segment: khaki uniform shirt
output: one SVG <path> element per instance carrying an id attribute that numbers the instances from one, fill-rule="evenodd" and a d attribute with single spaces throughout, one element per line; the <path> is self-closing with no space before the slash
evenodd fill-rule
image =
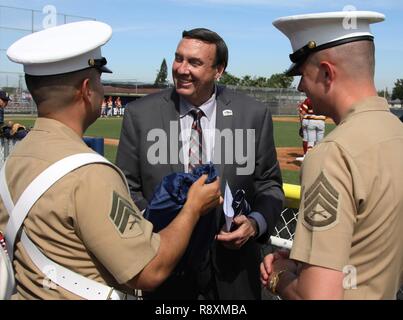
<path id="1" fill-rule="evenodd" d="M 394 299 L 403 279 L 403 248 L 402 244 L 403 224 L 403 126 L 399 119 L 390 113 L 388 105 L 385 100 L 377 97 L 370 97 L 354 105 L 349 113 L 336 129 L 308 154 L 303 166 L 300 213 L 291 258 L 309 264 L 344 272 L 344 299 Z"/>
<path id="2" fill-rule="evenodd" d="M 24 229 L 29 237 L 48 258 L 72 271 L 99 282 L 129 293 L 133 292 L 123 285 L 135 277 L 154 257 L 159 247 L 159 235 L 152 233 L 153 225 L 145 220 L 133 203 L 124 182 L 118 172 L 110 166 L 101 164 L 91 164 L 78 169 L 62 178 L 38 200 L 29 213 L 24 223 Z M 34 128 L 25 139 L 18 144 L 7 162 L 6 177 L 14 204 L 26 188 L 37 176 L 53 163 L 73 154 L 93 152 L 74 131 L 57 121 L 49 119 L 39 118 Z M 51 283 L 31 261 L 21 243 L 17 237 L 15 252 L 14 265 L 16 272 L 18 299 L 79 299 L 81 298 Z M 3 205 L 0 200 L 0 230 L 5 230 L 5 225 L 8 219 Z"/>

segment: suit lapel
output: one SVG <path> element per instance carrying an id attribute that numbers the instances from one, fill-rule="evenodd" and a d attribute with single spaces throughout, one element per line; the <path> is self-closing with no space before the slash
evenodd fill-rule
<path id="1" fill-rule="evenodd" d="M 233 117 L 234 111 L 232 110 L 231 101 L 226 96 L 224 87 L 217 86 L 217 99 L 216 122 L 216 128 L 220 134 L 224 129 L 230 129 L 233 133 Z M 220 135 L 216 134 L 215 139 L 214 162 L 219 170 L 222 196 L 224 196 L 226 181 L 225 148 L 225 143 L 221 141 Z M 222 207 L 221 206 L 216 209 L 216 232 L 219 233 L 220 232 L 221 220 L 223 213 Z M 220 153 L 221 158 L 217 160 L 217 158 Z"/>
<path id="2" fill-rule="evenodd" d="M 180 151 L 182 150 L 183 144 L 180 138 L 180 127 L 179 104 L 179 97 L 174 90 L 170 90 L 163 98 L 165 103 L 160 106 L 160 113 L 162 118 L 163 128 L 167 134 L 168 142 L 167 140 L 168 154 L 168 161 L 171 166 L 172 172 L 184 172 L 184 166 L 180 160 Z"/>
<path id="3" fill-rule="evenodd" d="M 217 101 L 216 124 L 216 128 L 220 133 L 225 129 L 230 129 L 233 133 L 233 118 L 234 112 L 232 109 L 231 102 L 225 94 L 225 88 L 218 86 L 217 89 Z M 221 156 L 220 161 L 217 161 L 218 165 L 217 164 L 220 175 L 221 185 L 221 190 L 224 191 L 225 189 L 225 171 L 226 167 L 225 162 L 225 144 L 221 141 L 220 136 L 216 135 L 215 140 L 215 148 L 214 152 L 215 160 L 219 152 Z"/>

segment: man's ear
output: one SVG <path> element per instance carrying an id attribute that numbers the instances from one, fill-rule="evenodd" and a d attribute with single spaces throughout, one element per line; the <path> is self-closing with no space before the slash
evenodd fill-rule
<path id="1" fill-rule="evenodd" d="M 330 87 L 335 80 L 336 76 L 336 73 L 334 65 L 326 61 L 322 61 L 320 65 L 321 72 L 324 82 L 327 87 Z"/>
<path id="2" fill-rule="evenodd" d="M 85 103 L 90 103 L 92 94 L 92 91 L 90 85 L 90 80 L 91 79 L 87 78 L 86 79 L 82 81 L 80 89 L 80 94 Z"/>
<path id="3" fill-rule="evenodd" d="M 218 65 L 216 68 L 217 70 L 215 78 L 218 82 L 219 81 L 223 74 L 225 70 L 225 67 L 222 65 Z"/>

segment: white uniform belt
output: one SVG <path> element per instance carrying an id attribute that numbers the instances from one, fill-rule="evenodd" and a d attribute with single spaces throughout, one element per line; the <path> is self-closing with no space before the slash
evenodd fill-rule
<path id="1" fill-rule="evenodd" d="M 90 300 L 135 300 L 135 297 L 128 295 L 116 290 L 113 288 L 82 276 L 52 261 L 45 256 L 28 237 L 24 230 L 21 235 L 21 240 L 24 247 L 29 254 L 32 261 L 41 272 L 45 274 L 46 277 L 54 283 L 72 293 L 85 299 Z"/>
<path id="2" fill-rule="evenodd" d="M 15 239 L 27 215 L 32 207 L 41 196 L 45 192 L 56 182 L 70 172 L 82 166 L 93 163 L 102 163 L 111 165 L 106 159 L 96 154 L 77 154 L 61 160 L 52 165 L 38 176 L 27 188 L 23 193 L 15 206 L 12 200 L 7 184 L 5 170 L 6 165 L 4 165 L 0 173 L 0 195 L 4 203 L 10 217 L 6 230 L 6 240 L 8 240 L 9 252 L 11 260 L 14 249 Z M 28 237 L 23 230 L 21 233 L 21 241 L 28 255 L 39 270 L 45 274 L 47 278 L 57 285 L 76 295 L 88 300 L 120 300 L 124 299 L 131 300 L 137 299 L 134 296 L 128 295 L 118 291 L 110 287 L 80 275 L 69 270 L 47 258 Z M 119 171 L 124 181 L 126 182 L 122 173 Z"/>
<path id="3" fill-rule="evenodd" d="M 63 159 L 50 166 L 35 178 L 28 187 L 24 191 L 13 208 L 13 203 L 7 204 L 7 210 L 12 209 L 11 211 L 8 211 L 10 217 L 6 227 L 6 231 L 5 234 L 7 242 L 7 247 L 11 261 L 13 258 L 14 246 L 17 235 L 23 223 L 31 208 L 46 191 L 67 174 L 76 169 L 82 166 L 93 163 L 100 163 L 109 164 L 109 162 L 104 158 L 97 154 L 77 154 Z M 9 192 L 4 173 L 3 180 L 5 190 L 7 186 L 7 191 L 1 192 L 5 194 L 3 198 L 5 202 L 10 201 L 12 196 L 5 195 Z"/>

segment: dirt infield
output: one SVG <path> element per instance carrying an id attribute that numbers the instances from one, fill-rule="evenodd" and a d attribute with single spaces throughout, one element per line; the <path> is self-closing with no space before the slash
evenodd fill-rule
<path id="1" fill-rule="evenodd" d="M 300 157 L 302 154 L 302 148 L 277 148 L 277 154 L 280 164 L 281 169 L 284 170 L 298 171 L 300 168 L 300 164 L 298 161 L 294 161 L 296 157 Z M 115 139 L 104 139 L 104 143 L 107 145 L 116 146 L 118 146 L 119 142 L 119 140 Z"/>
<path id="2" fill-rule="evenodd" d="M 273 121 L 276 122 L 284 122 L 299 123 L 300 121 L 298 117 L 281 117 L 273 116 Z M 327 120 L 326 118 L 326 123 L 329 124 L 334 124 L 334 121 L 332 119 L 328 118 Z"/>
<path id="3" fill-rule="evenodd" d="M 116 146 L 118 146 L 119 142 L 119 140 L 115 139 L 109 139 L 105 138 L 104 141 L 105 145 Z"/>
<path id="4" fill-rule="evenodd" d="M 290 147 L 292 148 L 277 148 L 277 156 L 280 163 L 281 170 L 299 171 L 300 169 L 301 163 L 295 160 L 296 157 L 300 157 L 304 154 L 302 148 L 294 147 Z"/>
<path id="5" fill-rule="evenodd" d="M 300 121 L 298 117 L 287 117 L 273 116 L 273 122 L 284 122 L 299 123 Z"/>

